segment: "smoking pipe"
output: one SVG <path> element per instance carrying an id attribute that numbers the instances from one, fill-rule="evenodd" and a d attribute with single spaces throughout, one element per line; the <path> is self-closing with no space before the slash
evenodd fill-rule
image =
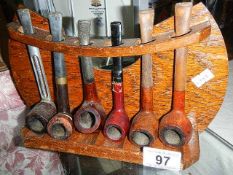
<path id="1" fill-rule="evenodd" d="M 184 145 L 188 143 L 191 137 L 192 133 L 192 125 L 190 121 L 185 114 L 185 93 L 186 71 L 186 60 L 188 53 L 187 47 L 182 47 L 184 48 L 179 48 L 175 50 L 175 66 L 174 87 L 173 94 L 172 109 L 169 113 L 162 117 L 159 127 L 159 135 L 160 139 L 165 145 L 173 147 L 179 147 Z M 175 31 L 177 37 L 189 33 L 190 29 L 189 25 L 192 7 L 192 3 L 188 2 L 178 3 L 175 6 Z"/>
<path id="2" fill-rule="evenodd" d="M 93 68 L 93 64 L 91 58 L 82 56 L 83 57 L 80 57 L 82 73 L 83 80 L 84 100 L 82 104 L 76 112 L 73 117 L 74 121 L 74 124 L 77 130 L 83 133 L 91 133 L 97 130 L 98 129 L 103 127 L 103 123 L 105 119 L 106 115 L 98 97 L 94 78 Z M 79 20 L 78 23 L 78 28 L 80 45 L 85 46 L 89 45 L 90 43 L 90 25 L 91 25 L 90 21 L 86 20 Z"/>
<path id="3" fill-rule="evenodd" d="M 52 118 L 49 122 L 47 128 L 47 130 L 51 137 L 55 138 L 56 139 L 65 139 L 69 137 L 71 135 L 72 131 L 72 118 L 70 114 L 69 100 L 68 95 L 68 87 L 67 83 L 66 70 L 64 58 L 64 54 L 62 53 L 55 52 L 53 53 L 54 63 L 55 76 L 56 86 L 56 97 L 57 107 L 58 113 L 52 117 Z M 50 28 L 52 36 L 52 41 L 57 42 L 59 42 L 63 40 L 62 29 L 62 17 L 61 13 L 56 12 L 54 13 L 49 14 L 49 20 Z"/>
<path id="4" fill-rule="evenodd" d="M 158 121 L 157 121 L 155 113 L 153 111 L 153 88 L 152 65 L 152 56 L 149 54 L 145 55 L 143 55 L 141 61 L 142 62 L 141 67 L 141 76 L 142 74 L 141 83 L 141 88 L 140 92 L 141 100 L 141 104 L 139 113 L 133 118 L 129 134 L 129 140 L 133 143 L 140 147 L 151 145 L 155 140 L 157 138 L 158 128 Z M 151 41 L 152 39 L 153 26 L 154 18 L 154 11 L 153 9 L 149 9 L 147 10 L 143 10 L 139 12 L 139 19 L 142 43 L 146 43 Z"/>
<path id="5" fill-rule="evenodd" d="M 31 130 L 36 133 L 42 134 L 42 133 L 46 132 L 46 130 L 47 124 L 50 119 L 56 112 L 56 107 L 51 98 L 49 89 L 44 69 L 43 64 L 40 53 L 39 48 L 33 46 L 27 45 L 30 60 L 38 88 L 40 96 L 40 102 L 35 105 L 26 115 L 26 126 Z M 18 9 L 17 11 L 20 23 L 21 23 L 24 33 L 25 34 L 29 35 L 34 33 L 34 29 L 32 25 L 30 14 L 28 9 Z"/>
<path id="6" fill-rule="evenodd" d="M 108 138 L 114 141 L 119 141 L 123 139 L 124 139 L 128 132 L 129 126 L 129 119 L 124 107 L 124 98 L 123 79 L 122 62 L 122 58 L 120 57 L 114 57 L 113 60 L 112 84 L 113 103 L 113 107 L 105 123 L 104 130 L 104 135 Z M 118 46 L 122 44 L 122 26 L 120 22 L 112 22 L 111 25 L 111 36 L 112 46 Z"/>

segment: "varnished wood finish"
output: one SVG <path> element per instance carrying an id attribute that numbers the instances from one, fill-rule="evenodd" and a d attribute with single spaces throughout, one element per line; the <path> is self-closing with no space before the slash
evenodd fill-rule
<path id="1" fill-rule="evenodd" d="M 183 47 L 175 50 L 175 56 L 174 60 L 175 60 L 174 74 L 173 100 L 172 109 L 169 113 L 162 117 L 159 126 L 159 136 L 161 140 L 165 145 L 170 146 L 180 147 L 189 142 L 192 134 L 193 130 L 190 120 L 187 117 L 185 113 L 185 96 L 186 74 L 186 67 L 188 56 L 188 51 L 187 47 Z M 185 2 L 181 3 L 177 3 L 175 6 L 175 30 L 177 36 L 184 35 L 189 32 L 190 28 L 190 22 L 192 7 L 193 7 L 192 2 Z"/>
<path id="2" fill-rule="evenodd" d="M 40 96 L 41 99 L 39 103 L 35 104 L 31 110 L 26 114 L 25 125 L 31 130 L 37 133 L 45 133 L 47 130 L 47 124 L 50 119 L 56 114 L 56 109 L 55 105 L 51 100 L 50 94 L 48 86 L 47 80 L 41 58 L 39 48 L 37 48 L 33 46 L 27 45 L 28 52 L 28 56 L 32 65 L 32 67 L 38 88 Z M 30 13 L 29 9 L 18 9 L 17 11 L 18 17 L 24 33 L 25 34 L 29 35 L 34 33 L 32 22 L 30 17 Z"/>
<path id="3" fill-rule="evenodd" d="M 56 92 L 57 114 L 52 117 L 47 126 L 47 131 L 50 136 L 56 139 L 65 139 L 69 137 L 72 133 L 72 117 L 70 113 L 69 97 L 68 92 L 67 74 L 64 54 L 59 52 L 53 52 L 53 65 L 55 78 Z M 61 13 L 55 12 L 50 14 L 49 15 L 49 23 L 52 36 L 52 40 L 55 42 L 61 42 L 63 38 L 62 27 L 62 17 Z"/>
<path id="4" fill-rule="evenodd" d="M 97 94 L 95 82 L 91 82 L 93 83 L 84 84 L 83 89 L 84 87 L 84 99 L 82 104 L 75 113 L 73 117 L 74 123 L 75 126 L 77 130 L 83 133 L 91 133 L 97 130 L 97 129 L 101 129 L 103 128 L 106 117 L 106 114 L 102 106 L 98 96 Z M 86 115 L 82 118 L 87 121 L 80 121 L 82 120 L 81 117 L 82 115 Z M 84 127 L 84 126 L 88 126 L 89 127 Z"/>
<path id="5" fill-rule="evenodd" d="M 105 121 L 106 115 L 104 110 L 98 97 L 95 82 L 92 59 L 89 57 L 80 57 L 81 66 L 83 82 L 84 93 L 83 95 L 84 97 L 82 105 L 78 109 L 73 116 L 74 125 L 77 130 L 83 133 L 91 133 L 97 130 L 98 129 L 102 129 Z M 90 45 L 90 30 L 91 22 L 86 20 L 82 20 L 78 21 L 78 29 L 80 45 Z"/>
<path id="6" fill-rule="evenodd" d="M 141 83 L 140 92 L 141 96 L 140 101 L 140 110 L 138 114 L 132 119 L 129 135 L 129 140 L 136 145 L 141 147 L 150 145 L 157 139 L 158 135 L 158 121 L 156 115 L 153 111 L 153 76 L 152 71 L 153 73 L 152 67 L 153 63 L 152 59 L 152 55 L 148 54 L 142 56 L 141 61 L 142 65 L 141 66 Z M 154 18 L 154 9 L 146 9 L 148 10 L 139 11 L 139 20 L 141 37 L 142 43 L 146 43 L 151 41 L 152 37 Z"/>
<path id="7" fill-rule="evenodd" d="M 66 140 L 59 140 L 51 139 L 47 134 L 43 135 L 37 135 L 26 128 L 22 128 L 22 134 L 24 137 L 24 146 L 31 148 L 35 148 L 53 151 L 57 151 L 61 152 L 70 153 L 88 156 L 97 157 L 115 160 L 128 162 L 132 163 L 141 164 L 143 163 L 143 157 L 140 148 L 130 143 L 128 139 L 125 139 L 118 142 L 113 141 L 106 139 L 102 132 L 97 132 L 89 134 L 83 134 L 76 131 L 73 131 L 72 135 Z M 192 136 L 191 142 L 187 145 L 178 149 L 166 147 L 157 139 L 151 146 L 156 148 L 182 152 L 182 168 L 184 169 L 188 167 L 198 160 L 199 156 L 199 150 L 198 133 L 194 132 Z M 197 131 L 195 120 L 193 120 L 195 131 Z"/>
<path id="8" fill-rule="evenodd" d="M 112 81 L 112 96 L 113 102 L 112 109 L 107 118 L 104 127 L 103 132 L 106 137 L 107 138 L 116 141 L 120 141 L 124 139 L 127 137 L 130 125 L 130 121 L 127 113 L 125 109 L 124 96 L 123 74 L 123 70 L 122 59 L 121 57 L 113 57 Z M 112 47 L 116 47 L 122 44 L 122 26 L 121 22 L 116 21 L 111 23 L 111 37 Z"/>
<path id="9" fill-rule="evenodd" d="M 220 31 L 215 21 L 203 4 L 199 4 L 193 7 L 191 22 L 191 27 L 209 19 L 211 24 L 211 30 L 210 37 L 199 43 L 193 44 L 188 47 L 189 53 L 187 64 L 186 104 L 185 113 L 189 116 L 195 116 L 192 122 L 194 130 L 191 140 L 186 146 L 176 150 L 183 152 L 182 162 L 185 168 L 189 166 L 198 160 L 199 156 L 198 137 L 197 132 L 204 130 L 215 116 L 221 105 L 225 94 L 228 75 L 228 62 L 226 48 Z M 24 146 L 32 148 L 36 148 L 57 151 L 68 152 L 76 154 L 99 157 L 135 163 L 142 163 L 142 155 L 140 151 L 126 139 L 119 143 L 112 142 L 104 138 L 103 133 L 95 133 L 86 135 L 75 132 L 65 141 L 59 141 L 51 138 L 47 135 L 38 136 L 34 134 L 27 129 L 23 129 L 22 134 L 24 137 Z M 154 110 L 159 118 L 171 110 L 172 91 L 173 65 L 174 52 L 172 50 L 153 54 L 153 76 L 154 84 L 153 88 Z M 39 101 L 39 96 L 27 54 L 25 45 L 12 39 L 9 44 L 11 71 L 17 89 L 25 103 L 29 106 Z M 134 116 L 139 109 L 140 83 L 140 59 L 132 65 L 124 69 L 124 79 L 125 107 L 130 119 Z M 73 52 L 66 52 L 65 56 L 68 74 L 69 92 L 71 109 L 81 104 L 83 98 L 81 77 L 77 57 Z M 111 77 L 111 71 L 95 69 L 96 85 L 100 99 L 107 114 L 112 109 Z M 192 78 L 207 68 L 210 69 L 215 76 L 212 80 L 208 82 L 198 89 L 191 81 Z M 53 93 L 51 54 L 49 51 L 41 50 L 44 65 L 50 89 Z M 156 35 L 173 30 L 174 26 L 173 17 L 155 26 L 154 27 L 154 35 Z M 47 26 L 46 20 L 34 14 L 32 16 L 35 26 L 46 28 Z M 176 47 L 174 42 L 167 48 L 164 43 L 162 50 L 183 46 L 193 38 L 187 39 L 185 43 L 177 42 Z M 158 148 L 171 149 L 162 145 L 159 140 L 151 146 Z M 11 32 L 11 36 L 23 37 L 21 34 Z M 139 49 L 140 54 L 145 54 L 148 50 Z M 151 52 L 157 49 L 151 45 Z M 44 46 L 40 46 L 46 48 L 48 45 Z M 40 45 L 39 41 L 36 45 Z M 130 53 L 133 55 L 137 53 Z"/>
<path id="10" fill-rule="evenodd" d="M 123 39 L 123 45 L 116 47 L 111 47 L 111 43 L 110 40 L 96 39 L 91 40 L 92 45 L 88 47 L 79 45 L 78 38 L 71 37 L 67 37 L 64 41 L 57 43 L 51 41 L 51 37 L 48 31 L 42 30 L 38 28 L 35 28 L 35 34 L 31 35 L 24 35 L 20 32 L 20 25 L 14 22 L 8 24 L 8 31 L 11 38 L 25 44 L 31 45 L 30 44 L 45 50 L 67 53 L 71 53 L 74 55 L 96 57 L 110 57 L 140 55 L 144 55 L 150 53 L 165 51 L 174 49 L 202 41 L 210 34 L 210 25 L 208 20 L 200 24 L 198 24 L 192 27 L 190 32 L 186 35 L 178 37 L 175 37 L 173 30 L 168 31 L 160 35 L 156 35 L 153 37 L 153 41 L 145 44 L 139 44 L 141 43 L 140 39 Z"/>

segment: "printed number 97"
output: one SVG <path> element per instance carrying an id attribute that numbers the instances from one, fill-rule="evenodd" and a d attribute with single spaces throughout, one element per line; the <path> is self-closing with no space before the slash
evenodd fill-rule
<path id="1" fill-rule="evenodd" d="M 166 166 L 170 158 L 170 157 L 165 156 L 163 157 L 159 155 L 157 155 L 156 158 L 156 164 L 160 165 L 164 162 L 163 161 L 165 161 L 164 165 Z M 165 160 L 163 160 L 163 159 L 164 159 Z"/>

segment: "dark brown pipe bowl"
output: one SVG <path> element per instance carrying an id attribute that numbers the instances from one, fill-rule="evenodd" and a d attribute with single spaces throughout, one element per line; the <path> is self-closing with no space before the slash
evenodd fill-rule
<path id="1" fill-rule="evenodd" d="M 77 130 L 82 133 L 90 133 L 94 132 L 98 129 L 102 128 L 104 120 L 105 120 L 106 116 L 106 115 L 103 108 L 100 104 L 95 102 L 91 102 L 85 101 L 83 104 L 75 114 L 74 117 L 74 124 Z"/>
<path id="2" fill-rule="evenodd" d="M 104 129 L 104 135 L 108 138 L 114 141 L 119 141 L 125 138 L 128 132 L 129 128 L 129 119 L 125 111 L 123 110 L 113 110 L 108 117 L 105 124 Z"/>
<path id="3" fill-rule="evenodd" d="M 36 133 L 41 134 L 46 132 L 46 128 L 49 120 L 50 120 L 50 118 L 56 114 L 56 108 L 54 104 L 46 102 L 41 102 L 37 104 L 30 110 L 30 111 L 26 116 L 26 126 L 31 130 Z"/>
<path id="4" fill-rule="evenodd" d="M 72 133 L 72 121 L 70 115 L 63 113 L 58 113 L 50 120 L 47 126 L 47 130 L 50 136 L 56 139 L 58 139 L 63 140 L 69 137 Z"/>
<path id="5" fill-rule="evenodd" d="M 193 127 L 192 129 L 192 125 L 189 119 L 186 117 L 184 112 L 177 110 L 173 110 L 162 118 L 162 119 L 159 126 L 159 135 L 160 139 L 165 145 L 173 147 L 179 147 L 184 145 L 188 143 L 191 138 Z"/>
<path id="6" fill-rule="evenodd" d="M 139 147 L 148 146 L 152 144 L 155 140 L 157 137 L 158 122 L 153 112 L 145 111 L 141 111 L 133 118 L 132 123 L 130 129 L 129 135 L 129 139 L 131 142 L 132 143 Z"/>

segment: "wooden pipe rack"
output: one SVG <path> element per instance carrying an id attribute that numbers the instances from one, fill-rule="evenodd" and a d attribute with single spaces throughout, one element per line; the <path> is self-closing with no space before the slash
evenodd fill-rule
<path id="1" fill-rule="evenodd" d="M 13 22 L 8 25 L 8 29 L 10 37 L 9 46 L 11 70 L 13 78 L 19 93 L 28 107 L 39 101 L 39 95 L 27 54 L 26 45 L 32 45 L 40 48 L 43 61 L 51 93 L 53 94 L 54 85 L 53 80 L 51 51 L 61 52 L 65 53 L 66 60 L 70 101 L 71 109 L 73 109 L 81 104 L 82 100 L 82 83 L 79 63 L 77 57 L 80 56 L 103 57 L 130 56 L 142 55 L 149 53 L 153 55 L 154 99 L 154 110 L 159 119 L 165 114 L 170 111 L 172 95 L 173 57 L 173 50 L 180 47 L 188 46 L 189 50 L 189 54 L 187 68 L 188 70 L 187 77 L 186 113 L 192 122 L 194 130 L 191 141 L 186 145 L 178 149 L 166 147 L 158 140 L 151 146 L 157 148 L 178 151 L 182 152 L 182 164 L 183 168 L 188 167 L 199 159 L 199 147 L 198 132 L 204 130 L 220 108 L 225 92 L 227 83 L 228 69 L 226 50 L 220 31 L 213 18 L 203 4 L 199 4 L 193 7 L 191 25 L 191 29 L 188 34 L 178 37 L 174 37 L 173 24 L 173 18 L 170 18 L 154 27 L 154 39 L 151 43 L 141 44 L 140 39 L 123 39 L 123 45 L 116 47 L 110 47 L 110 40 L 103 40 L 93 39 L 91 46 L 79 46 L 78 38 L 72 37 L 68 37 L 58 44 L 51 41 L 51 36 L 49 33 L 47 20 L 32 12 L 31 13 L 32 20 L 36 30 L 35 34 L 31 35 L 24 35 L 18 22 Z M 66 140 L 56 140 L 50 137 L 46 134 L 42 135 L 35 134 L 26 128 L 22 128 L 22 133 L 25 147 L 71 153 L 95 157 L 105 158 L 133 163 L 142 164 L 142 154 L 141 150 L 130 143 L 127 138 L 120 142 L 113 142 L 104 137 L 102 132 L 98 132 L 90 134 L 82 134 L 74 130 L 70 138 Z M 124 69 L 125 104 L 127 113 L 131 119 L 139 110 L 140 68 L 140 58 L 136 62 Z M 106 70 L 95 69 L 96 84 L 98 93 L 104 107 L 108 114 L 111 109 L 111 72 Z M 206 67 L 214 73 L 215 78 L 199 89 L 191 82 L 191 78 L 203 71 Z"/>

